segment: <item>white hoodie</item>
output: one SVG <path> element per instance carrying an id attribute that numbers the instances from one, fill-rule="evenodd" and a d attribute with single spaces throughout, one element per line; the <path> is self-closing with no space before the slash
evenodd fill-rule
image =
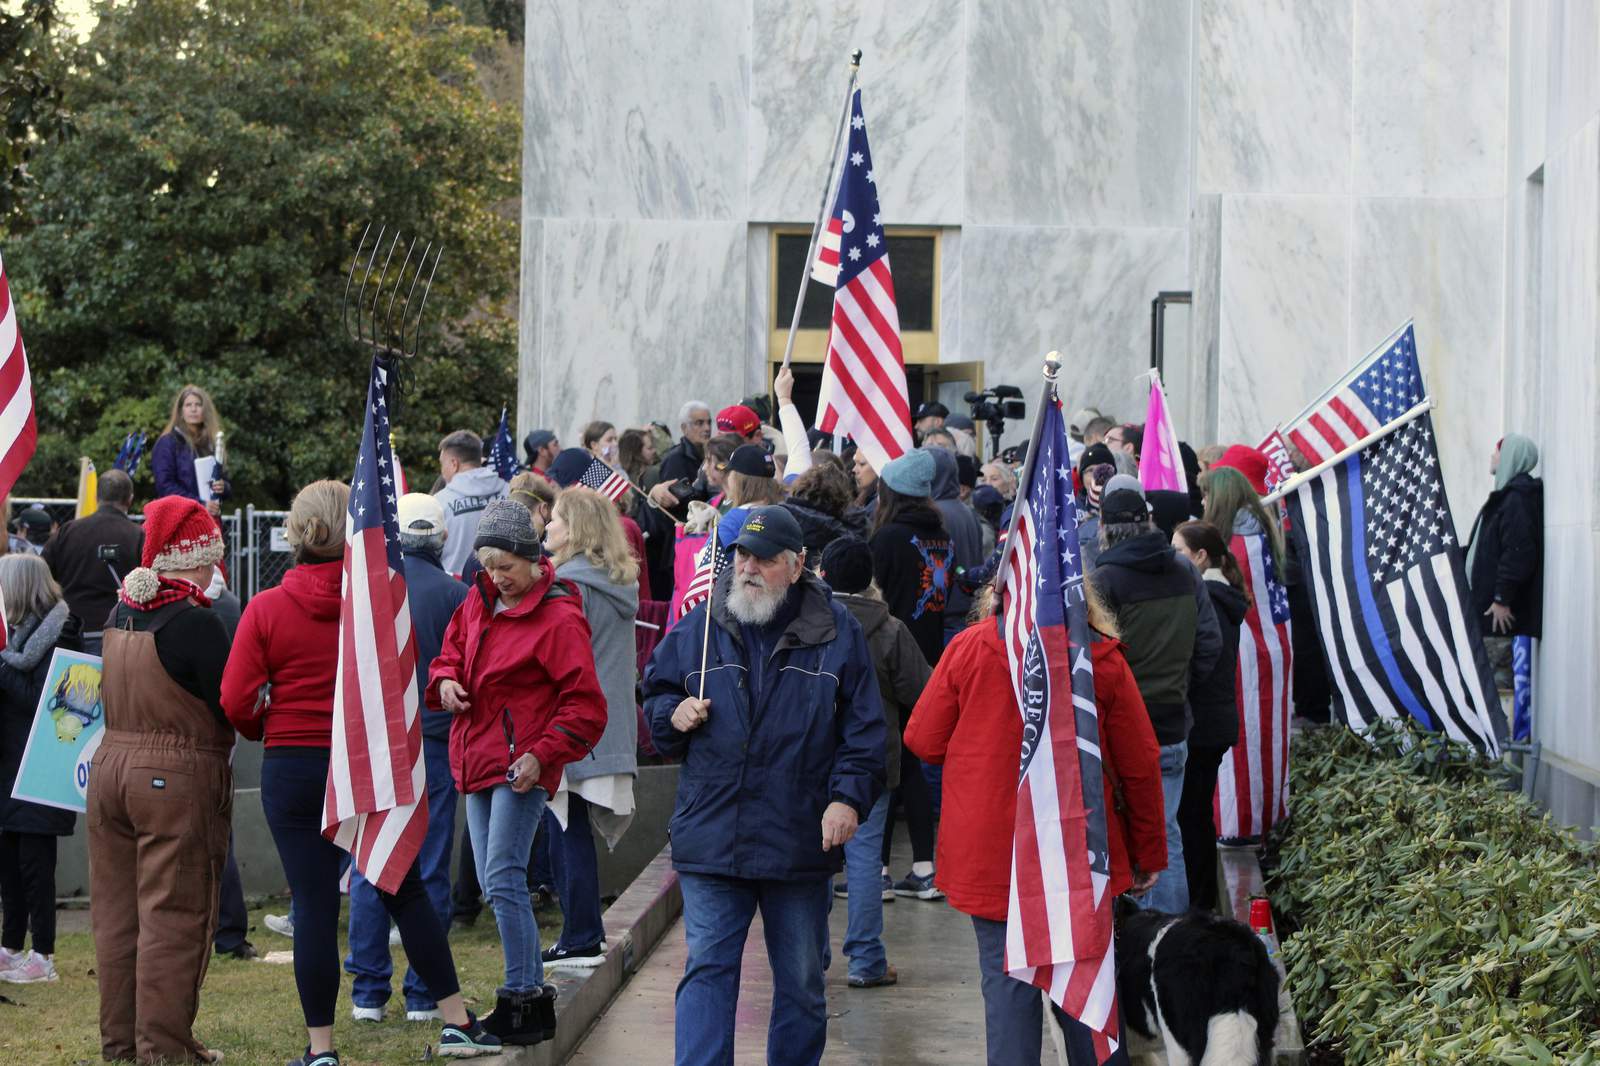
<path id="1" fill-rule="evenodd" d="M 472 550 L 474 538 L 481 514 L 490 503 L 508 496 L 508 486 L 490 467 L 481 466 L 459 470 L 435 496 L 445 512 L 447 536 L 441 555 L 441 564 L 444 570 L 454 576 L 459 576 Z"/>

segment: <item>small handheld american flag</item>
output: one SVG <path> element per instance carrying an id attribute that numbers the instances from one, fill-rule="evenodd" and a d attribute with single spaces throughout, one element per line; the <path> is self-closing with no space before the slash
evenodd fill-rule
<path id="1" fill-rule="evenodd" d="M 630 484 L 624 475 L 605 464 L 602 460 L 595 458 L 580 477 L 579 482 L 582 486 L 592 489 L 614 502 L 620 500 L 630 489 Z"/>
<path id="2" fill-rule="evenodd" d="M 714 523 L 712 532 L 696 559 L 696 568 L 679 606 L 679 618 L 684 617 L 709 597 L 718 579 L 727 565 L 728 553 L 719 546 Z"/>
<path id="3" fill-rule="evenodd" d="M 416 646 L 412 631 L 397 520 L 398 487 L 395 482 L 388 413 L 389 377 L 381 357 L 373 358 L 360 449 L 350 489 L 342 583 L 331 756 L 322 827 L 324 836 L 351 854 L 353 865 L 383 892 L 395 892 L 418 854 L 427 829 L 428 813 L 416 674 Z"/>

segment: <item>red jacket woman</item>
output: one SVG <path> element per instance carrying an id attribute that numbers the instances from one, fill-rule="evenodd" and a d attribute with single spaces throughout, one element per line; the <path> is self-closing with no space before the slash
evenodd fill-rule
<path id="1" fill-rule="evenodd" d="M 477 574 L 474 590 L 456 611 L 445 634 L 443 646 L 430 671 L 426 700 L 428 707 L 441 710 L 440 684 L 447 679 L 461 684 L 471 696 L 471 710 L 453 716 L 450 740 L 450 764 L 458 790 L 468 795 L 506 782 L 506 769 L 517 755 L 532 754 L 541 768 L 537 783 L 549 796 L 556 793 L 564 766 L 588 755 L 606 726 L 606 703 L 595 671 L 589 630 L 579 593 L 570 583 L 554 579 L 554 566 L 545 565 L 530 591 L 512 608 L 496 613 L 496 589 L 486 571 Z"/>
<path id="2" fill-rule="evenodd" d="M 1007 656 L 992 617 L 966 628 L 947 646 L 912 715 L 904 735 L 904 744 L 925 762 L 943 766 L 943 814 L 939 831 L 935 881 L 956 909 L 975 917 L 1002 922 L 1007 918 L 1022 720 L 1014 697 Z M 1158 746 L 1141 698 L 1118 641 L 1103 636 L 1091 645 L 1105 778 L 1105 798 L 1111 859 L 1110 891 L 1117 895 L 1133 885 L 1135 869 L 1146 876 L 1166 867 L 1165 821 Z M 1121 809 L 1113 794 L 1114 782 L 1121 782 Z"/>

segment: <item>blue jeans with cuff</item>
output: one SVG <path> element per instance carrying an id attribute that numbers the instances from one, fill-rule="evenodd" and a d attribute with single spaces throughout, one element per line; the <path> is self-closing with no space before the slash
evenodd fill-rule
<path id="1" fill-rule="evenodd" d="M 343 966 L 352 976 L 352 1003 L 359 1008 L 382 1008 L 390 997 L 393 966 L 389 943 L 390 919 L 373 887 L 358 870 L 351 872 L 348 932 L 349 950 Z M 450 867 L 458 795 L 450 772 L 448 741 L 424 738 L 423 750 L 427 783 L 429 824 L 416 862 L 428 898 L 446 931 L 451 923 Z M 436 1009 L 438 1004 L 413 967 L 408 967 L 403 984 L 406 1011 L 428 1011 Z"/>
<path id="2" fill-rule="evenodd" d="M 772 972 L 772 1001 L 767 1048 L 768 1066 L 817 1066 L 826 1044 L 827 1018 L 822 952 L 826 940 L 830 891 L 827 877 L 790 881 L 744 879 L 680 871 L 679 880 L 683 898 L 683 921 L 688 952 L 684 975 L 677 988 L 675 1010 L 675 1066 L 733 1066 L 734 1034 L 743 950 L 751 922 L 758 908 L 762 916 L 768 957 Z"/>
<path id="3" fill-rule="evenodd" d="M 507 783 L 467 795 L 467 818 L 480 883 L 495 917 L 502 944 L 505 963 L 505 987 L 512 992 L 536 991 L 542 987 L 543 975 L 540 939 L 527 882 L 527 867 L 531 846 L 548 798 L 543 789 L 536 787 L 525 793 L 517 793 Z"/>
<path id="4" fill-rule="evenodd" d="M 1189 897 L 1181 831 L 1178 821 L 1188 750 L 1187 741 L 1160 747 L 1160 763 L 1165 812 L 1168 865 L 1158 876 L 1156 883 L 1147 893 L 1136 900 L 1140 907 L 1171 913 L 1183 913 L 1189 909 Z"/>

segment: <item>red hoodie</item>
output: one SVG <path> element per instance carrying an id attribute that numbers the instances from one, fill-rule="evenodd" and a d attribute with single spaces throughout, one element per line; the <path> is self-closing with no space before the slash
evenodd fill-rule
<path id="1" fill-rule="evenodd" d="M 1000 922 L 1007 919 L 1022 721 L 1014 696 L 1006 654 L 992 618 L 963 630 L 947 647 L 914 710 L 904 735 L 904 744 L 926 762 L 944 766 L 943 811 L 939 832 L 935 881 L 957 911 Z M 1091 645 L 1103 758 L 1108 770 L 1105 787 L 1111 869 L 1110 892 L 1118 895 L 1132 885 L 1130 860 L 1146 873 L 1161 871 L 1167 866 L 1164 803 L 1160 774 L 1160 751 L 1135 681 L 1116 640 L 1100 639 Z M 1122 785 L 1123 809 L 1118 812 L 1113 797 L 1113 772 Z"/>
<path id="2" fill-rule="evenodd" d="M 266 746 L 330 747 L 333 699 L 337 666 L 342 560 L 299 565 L 288 572 L 279 586 L 252 596 L 242 614 L 222 679 L 221 698 L 224 711 L 238 732 L 252 741 L 264 738 Z M 262 691 L 270 684 L 270 702 Z"/>
<path id="3" fill-rule="evenodd" d="M 545 562 L 542 575 L 517 606 L 495 615 L 498 592 L 486 572 L 477 574 L 475 586 L 456 611 L 445 634 L 441 651 L 432 664 L 425 699 L 428 708 L 443 709 L 438 690 L 443 679 L 454 680 L 466 689 L 470 710 L 453 716 L 449 759 L 458 790 L 468 794 L 503 784 L 513 754 L 531 753 L 540 763 L 539 785 L 554 796 L 565 765 L 588 755 L 604 731 L 607 719 L 606 702 L 596 674 L 590 633 L 578 591 L 568 582 L 554 583 L 554 568 Z"/>

